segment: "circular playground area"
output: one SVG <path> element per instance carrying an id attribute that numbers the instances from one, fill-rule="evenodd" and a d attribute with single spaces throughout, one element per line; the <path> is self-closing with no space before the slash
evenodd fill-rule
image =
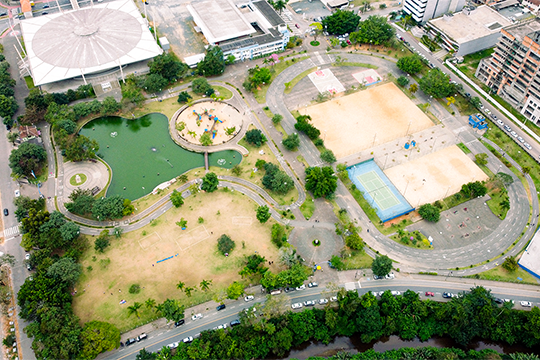
<path id="1" fill-rule="evenodd" d="M 201 137 L 205 134 L 209 135 L 213 145 L 223 144 L 232 139 L 236 134 L 240 132 L 243 125 L 243 115 L 233 106 L 223 102 L 211 101 L 201 101 L 185 108 L 178 116 L 176 120 L 176 129 L 179 135 L 185 140 L 191 143 L 199 145 L 202 144 Z"/>

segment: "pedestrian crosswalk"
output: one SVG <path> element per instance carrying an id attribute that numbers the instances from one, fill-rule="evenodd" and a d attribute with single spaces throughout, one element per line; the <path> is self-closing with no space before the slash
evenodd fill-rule
<path id="1" fill-rule="evenodd" d="M 19 235 L 19 226 L 13 226 L 13 227 L 5 229 L 4 232 L 4 237 L 6 238 L 10 238 Z"/>
<path id="2" fill-rule="evenodd" d="M 344 284 L 345 289 L 348 291 L 352 291 L 357 289 L 361 289 L 361 285 L 359 281 L 357 282 L 348 282 Z"/>

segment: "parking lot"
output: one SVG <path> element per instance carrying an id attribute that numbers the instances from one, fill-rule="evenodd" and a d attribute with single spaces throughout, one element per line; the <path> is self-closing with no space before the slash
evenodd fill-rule
<path id="1" fill-rule="evenodd" d="M 303 0 L 290 4 L 290 7 L 297 13 L 304 16 L 305 20 L 313 20 L 314 18 L 327 16 L 331 15 L 331 13 L 326 6 L 323 5 L 321 1 L 317 0 Z"/>

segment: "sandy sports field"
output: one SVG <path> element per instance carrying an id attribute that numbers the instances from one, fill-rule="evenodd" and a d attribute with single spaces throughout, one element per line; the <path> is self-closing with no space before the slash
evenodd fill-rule
<path id="1" fill-rule="evenodd" d="M 299 110 L 301 114 L 309 114 L 312 118 L 312 124 L 321 131 L 321 137 L 325 142 L 326 147 L 330 148 L 338 159 L 372 147 L 428 128 L 434 125 L 431 120 L 392 83 L 389 83 Z"/>
<path id="2" fill-rule="evenodd" d="M 463 184 L 474 181 L 482 181 L 489 178 L 461 149 L 454 145 L 441 150 L 403 164 L 388 169 L 383 171 L 413 208 L 426 203 L 430 203 L 444 198 L 460 191 Z"/>
<path id="3" fill-rule="evenodd" d="M 152 311 L 143 306 L 140 320 L 134 315 L 128 316 L 127 307 L 137 302 L 143 303 L 150 298 L 155 299 L 158 305 L 168 298 L 178 299 L 185 305 L 212 298 L 212 293 L 224 289 L 234 281 L 242 281 L 239 274 L 244 256 L 257 252 L 269 260 L 278 260 L 278 250 L 270 241 L 272 221 L 261 225 L 255 216 L 256 204 L 241 193 L 221 190 L 209 194 L 203 193 L 188 197 L 182 207 L 172 209 L 144 228 L 125 234 L 119 239 L 110 237 L 111 245 L 103 255 L 95 252 L 93 243 L 96 238 L 90 238 L 89 250 L 82 257 L 83 274 L 77 286 L 73 305 L 75 313 L 85 322 L 92 320 L 100 320 L 113 323 L 123 331 L 138 324 L 147 322 L 155 317 Z M 217 252 L 217 239 L 223 234 L 228 234 L 237 245 L 228 258 Z M 185 282 L 187 286 L 199 288 L 190 298 L 175 287 L 179 281 Z M 203 280 L 213 280 L 209 293 L 203 293 L 198 285 Z M 138 295 L 127 292 L 132 284 L 139 284 L 142 290 Z M 188 221 L 187 229 L 183 230 L 175 224 L 182 216 Z M 110 259 L 110 263 L 103 269 L 102 260 Z M 279 271 L 277 262 L 270 267 L 275 271 Z M 204 219 L 203 223 L 198 222 L 199 217 Z M 120 304 L 121 300 L 126 300 L 126 304 Z M 158 260 L 172 258 L 158 263 Z"/>

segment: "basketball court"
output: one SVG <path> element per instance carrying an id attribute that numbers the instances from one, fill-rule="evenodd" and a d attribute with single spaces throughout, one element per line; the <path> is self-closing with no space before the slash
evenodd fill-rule
<path id="1" fill-rule="evenodd" d="M 312 82 L 316 87 L 320 93 L 329 92 L 333 94 L 339 93 L 345 91 L 345 87 L 341 83 L 333 74 L 330 69 L 322 69 L 314 72 L 308 75 L 308 76 Z"/>

